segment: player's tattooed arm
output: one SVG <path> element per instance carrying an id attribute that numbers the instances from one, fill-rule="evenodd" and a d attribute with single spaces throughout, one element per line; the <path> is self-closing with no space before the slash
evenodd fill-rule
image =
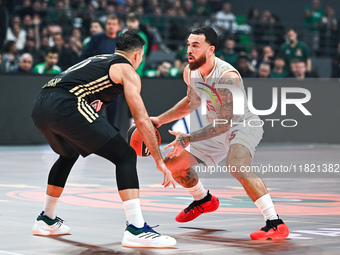
<path id="1" fill-rule="evenodd" d="M 188 136 L 180 135 L 177 137 L 177 141 L 178 145 L 184 149 L 185 148 L 188 146 L 190 141 Z"/>
<path id="2" fill-rule="evenodd" d="M 190 102 L 190 112 L 191 112 L 198 108 L 201 104 L 201 99 L 190 85 L 188 85 L 187 96 Z"/>
<path id="3" fill-rule="evenodd" d="M 218 88 L 217 91 L 221 99 L 222 104 L 218 103 L 216 110 L 217 118 L 224 121 L 216 121 L 201 129 L 190 134 L 190 142 L 192 142 L 209 139 L 216 136 L 220 135 L 226 132 L 230 129 L 230 123 L 233 116 L 233 98 L 232 94 L 230 90 L 226 88 Z M 240 87 L 240 79 L 237 73 L 233 72 L 224 75 L 218 82 L 218 84 L 226 84 Z"/>
<path id="4" fill-rule="evenodd" d="M 169 130 L 169 133 L 175 136 L 176 136 L 175 140 L 166 146 L 165 145 L 164 150 L 171 147 L 174 147 L 166 156 L 170 158 L 172 158 L 176 156 L 179 156 L 182 151 L 189 145 L 190 141 L 189 136 L 191 135 L 187 134 L 186 134 L 176 131 Z"/>
<path id="5" fill-rule="evenodd" d="M 190 142 L 192 142 L 204 140 L 220 135 L 226 132 L 230 129 L 230 121 L 232 117 L 232 98 L 229 103 L 222 101 L 222 105 L 219 105 L 216 110 L 218 115 L 218 119 L 222 119 L 224 121 L 216 121 L 199 130 L 194 132 L 190 134 Z M 221 89 L 222 93 L 226 93 L 228 95 L 232 93 L 227 89 Z"/>

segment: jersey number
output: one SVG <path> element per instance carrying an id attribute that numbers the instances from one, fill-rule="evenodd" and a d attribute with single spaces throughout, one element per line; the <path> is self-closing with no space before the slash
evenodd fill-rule
<path id="1" fill-rule="evenodd" d="M 212 101 L 208 100 L 206 100 L 207 104 L 207 110 L 210 111 L 215 111 L 216 113 L 216 111 L 212 103 Z"/>
<path id="2" fill-rule="evenodd" d="M 239 130 L 235 130 L 231 132 L 228 139 L 229 141 L 229 142 L 233 139 L 235 138 L 236 134 L 236 132 Z"/>

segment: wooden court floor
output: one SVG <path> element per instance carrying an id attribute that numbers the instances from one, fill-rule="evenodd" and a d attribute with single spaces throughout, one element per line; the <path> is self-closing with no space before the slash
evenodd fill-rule
<path id="1" fill-rule="evenodd" d="M 220 199 L 220 207 L 216 212 L 202 215 L 190 223 L 177 223 L 174 219 L 178 212 L 191 202 L 191 198 L 183 188 L 162 188 L 162 175 L 156 169 L 151 157 L 138 159 L 138 169 L 144 218 L 151 226 L 160 225 L 154 230 L 177 238 L 177 246 L 166 249 L 136 249 L 122 247 L 120 243 L 125 226 L 125 217 L 121 202 L 117 193 L 114 166 L 103 159 L 92 155 L 84 159 L 79 159 L 71 173 L 64 193 L 58 206 L 58 214 L 71 229 L 71 234 L 59 237 L 37 237 L 30 233 L 35 219 L 42 209 L 48 170 L 56 159 L 56 155 L 46 145 L 40 146 L 0 146 L 0 255 L 96 255 L 119 254 L 267 254 L 340 254 L 340 174 L 336 164 L 339 164 L 340 146 L 334 145 L 261 145 L 257 150 L 254 165 L 265 167 L 276 166 L 280 171 L 302 167 L 305 172 L 265 173 L 263 177 L 273 199 L 277 212 L 290 228 L 290 236 L 284 241 L 255 241 L 250 239 L 249 234 L 265 225 L 263 217 L 237 181 L 228 173 L 202 173 L 202 182 L 209 191 Z M 328 168 L 323 173 L 321 167 Z"/>

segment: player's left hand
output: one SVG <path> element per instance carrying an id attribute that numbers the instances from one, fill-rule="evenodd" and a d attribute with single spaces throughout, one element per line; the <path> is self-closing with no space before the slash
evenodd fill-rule
<path id="1" fill-rule="evenodd" d="M 189 145 L 190 141 L 190 136 L 189 134 L 185 134 L 183 133 L 170 130 L 169 129 L 169 133 L 176 136 L 176 139 L 172 142 L 163 148 L 165 150 L 171 147 L 175 147 L 165 156 L 171 158 L 179 156 L 184 149 Z"/>
<path id="2" fill-rule="evenodd" d="M 164 180 L 162 184 L 165 188 L 171 185 L 173 185 L 174 188 L 176 188 L 175 181 L 170 170 L 169 170 L 163 160 L 162 163 L 157 165 L 157 169 L 164 174 Z"/>

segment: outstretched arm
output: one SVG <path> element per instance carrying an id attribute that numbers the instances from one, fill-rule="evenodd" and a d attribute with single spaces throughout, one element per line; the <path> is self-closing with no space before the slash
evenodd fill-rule
<path id="1" fill-rule="evenodd" d="M 141 81 L 139 76 L 131 66 L 125 64 L 121 64 L 125 66 L 119 70 L 121 74 L 120 76 L 121 80 L 121 84 L 123 84 L 125 97 L 130 109 L 132 115 L 135 121 L 136 127 L 140 132 L 142 139 L 146 145 L 153 157 L 156 163 L 158 170 L 164 174 L 164 181 L 163 185 L 166 187 L 172 184 L 175 188 L 175 183 L 170 170 L 166 166 L 164 162 L 161 154 L 159 148 L 158 142 L 156 138 L 154 127 L 151 121 L 147 112 L 143 101 L 140 94 L 141 88 Z M 110 77 L 114 77 L 117 72 L 111 65 L 110 73 Z M 115 80 L 114 78 L 111 80 Z"/>
<path id="2" fill-rule="evenodd" d="M 230 130 L 230 121 L 233 116 L 233 99 L 232 94 L 230 90 L 226 88 L 218 88 L 217 91 L 221 98 L 222 104 L 219 104 L 216 110 L 217 116 L 220 119 L 224 119 L 227 124 L 223 123 L 223 124 L 212 123 L 205 127 L 190 134 L 185 134 L 178 132 L 170 132 L 174 135 L 176 135 L 176 139 L 171 143 L 164 148 L 165 149 L 174 146 L 173 150 L 166 155 L 171 158 L 180 154 L 185 147 L 189 145 L 190 142 L 194 142 L 209 139 L 222 134 Z M 239 75 L 235 72 L 228 72 L 219 79 L 218 84 L 224 84 L 233 85 L 239 87 L 241 86 L 241 80 Z"/>
<path id="3" fill-rule="evenodd" d="M 157 117 L 152 117 L 151 119 L 155 126 L 158 127 L 162 125 L 182 118 L 188 115 L 193 111 L 199 107 L 201 103 L 201 99 L 200 98 L 191 87 L 188 80 L 188 75 L 189 69 L 187 66 L 184 71 L 183 76 L 185 82 L 188 86 L 187 93 L 187 95 L 174 106 L 170 109 Z"/>

